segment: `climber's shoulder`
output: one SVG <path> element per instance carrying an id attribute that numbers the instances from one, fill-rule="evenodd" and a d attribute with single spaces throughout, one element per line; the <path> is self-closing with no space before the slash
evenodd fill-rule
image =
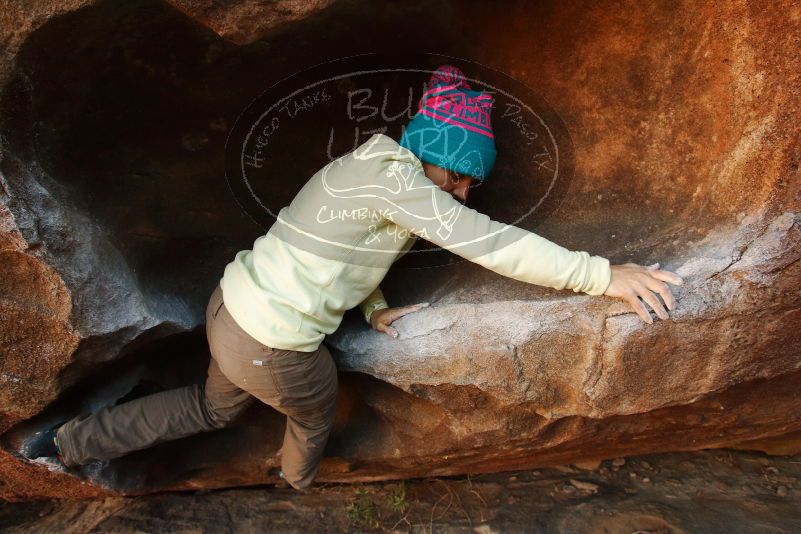
<path id="1" fill-rule="evenodd" d="M 397 189 L 398 180 L 402 179 L 409 183 L 417 179 L 417 175 L 424 176 L 422 164 L 411 151 L 401 146 L 393 138 L 383 134 L 374 134 L 350 152 L 330 163 L 320 174 L 326 188 L 351 189 L 355 187 L 371 187 L 376 186 L 393 190 Z"/>
<path id="2" fill-rule="evenodd" d="M 378 133 L 373 135 L 363 143 L 356 148 L 351 154 L 353 161 L 372 167 L 378 167 L 384 170 L 394 164 L 401 163 L 406 163 L 416 167 L 422 168 L 422 165 L 417 157 L 409 150 L 402 146 L 393 138 L 384 134 Z"/>

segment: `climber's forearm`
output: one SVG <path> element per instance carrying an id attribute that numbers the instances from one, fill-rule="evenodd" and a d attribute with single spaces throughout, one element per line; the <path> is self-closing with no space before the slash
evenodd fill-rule
<path id="1" fill-rule="evenodd" d="M 427 178 L 419 162 L 403 160 L 402 156 L 395 156 L 402 160 L 389 167 L 387 176 L 397 181 L 382 189 L 382 194 L 366 196 L 364 201 L 373 209 L 381 210 L 394 223 L 447 250 L 507 277 L 539 285 L 561 289 L 569 289 L 594 295 L 602 295 L 612 279 L 608 260 L 582 251 L 571 251 L 525 229 L 493 220 L 488 216 L 462 204 Z"/>
<path id="2" fill-rule="evenodd" d="M 517 241 L 482 256 L 472 259 L 472 261 L 507 277 L 534 284 L 557 289 L 570 289 L 576 292 L 584 292 L 591 295 L 603 295 L 611 281 L 611 270 L 609 260 L 600 256 L 594 256 L 584 251 L 571 251 L 536 234 L 526 231 Z"/>

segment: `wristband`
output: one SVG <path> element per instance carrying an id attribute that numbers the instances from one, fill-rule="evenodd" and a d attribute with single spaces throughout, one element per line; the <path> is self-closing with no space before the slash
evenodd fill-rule
<path id="1" fill-rule="evenodd" d="M 368 305 L 365 309 L 365 317 L 368 323 L 372 322 L 371 321 L 371 317 L 374 311 L 381 309 L 385 309 L 389 307 L 385 302 L 378 301 Z"/>

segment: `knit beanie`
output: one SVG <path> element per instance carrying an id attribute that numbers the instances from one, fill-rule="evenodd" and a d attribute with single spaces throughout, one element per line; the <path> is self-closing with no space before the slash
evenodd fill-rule
<path id="1" fill-rule="evenodd" d="M 409 150 L 422 161 L 485 181 L 495 163 L 496 156 L 495 141 L 490 119 L 494 99 L 490 93 L 471 90 L 461 70 L 451 65 L 442 65 L 433 73 L 419 102 L 419 110 L 406 127 L 398 143 Z"/>

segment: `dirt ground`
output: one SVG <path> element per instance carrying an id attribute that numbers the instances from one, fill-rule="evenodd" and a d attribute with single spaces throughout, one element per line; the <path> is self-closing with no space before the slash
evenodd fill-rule
<path id="1" fill-rule="evenodd" d="M 11 533 L 133 533 L 346 532 L 489 533 L 502 532 L 666 534 L 671 533 L 801 533 L 801 456 L 769 456 L 759 453 L 723 450 L 659 454 L 604 461 L 600 464 L 481 475 L 356 484 L 320 484 L 307 494 L 266 486 L 238 489 L 163 494 L 133 498 L 109 498 L 91 501 L 49 501 L 0 505 L 0 531 Z"/>

